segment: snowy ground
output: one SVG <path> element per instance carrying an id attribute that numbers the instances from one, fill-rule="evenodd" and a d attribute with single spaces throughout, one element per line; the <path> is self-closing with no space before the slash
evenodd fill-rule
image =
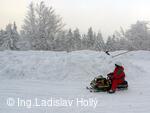
<path id="1" fill-rule="evenodd" d="M 150 52 L 144 51 L 134 51 L 116 58 L 112 58 L 104 53 L 95 52 L 91 51 L 78 51 L 70 53 L 62 52 L 42 52 L 37 51 L 19 52 L 3 51 L 5 52 L 0 52 L 0 113 L 149 113 L 150 109 L 150 73 Z M 100 93 L 91 93 L 85 89 L 93 77 L 100 74 L 105 75 L 113 70 L 114 66 L 114 62 L 119 60 L 124 64 L 125 70 L 129 84 L 129 89 L 125 91 L 118 91 L 114 94 Z M 31 99 L 32 101 L 32 106 L 35 101 L 36 97 L 38 100 L 38 104 L 40 104 L 41 100 L 49 100 L 52 98 L 56 100 L 73 100 L 73 104 L 69 107 L 57 106 L 49 106 L 44 107 L 30 106 Z M 77 99 L 81 99 L 82 97 L 85 101 L 91 99 L 97 100 L 97 105 L 94 109 L 94 105 L 89 103 L 87 107 L 83 107 L 80 103 L 77 107 Z M 18 106 L 18 98 L 25 101 L 25 105 Z M 7 105 L 8 102 L 15 105 L 11 107 Z M 110 53 L 114 55 L 121 52 L 121 51 Z M 15 100 L 7 101 L 9 97 L 13 98 Z"/>

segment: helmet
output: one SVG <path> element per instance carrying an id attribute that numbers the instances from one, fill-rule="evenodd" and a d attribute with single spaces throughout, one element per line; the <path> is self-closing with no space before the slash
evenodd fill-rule
<path id="1" fill-rule="evenodd" d="M 120 62 L 116 62 L 115 65 L 120 66 L 122 66 L 122 63 Z"/>

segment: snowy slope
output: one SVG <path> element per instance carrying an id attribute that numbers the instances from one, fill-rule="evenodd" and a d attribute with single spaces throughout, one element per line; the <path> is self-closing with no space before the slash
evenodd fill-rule
<path id="1" fill-rule="evenodd" d="M 63 52 L 49 52 L 35 51 L 21 52 L 9 51 L 0 52 L 0 80 L 1 78 L 0 87 L 0 113 L 85 113 L 124 113 L 149 113 L 150 109 L 150 81 L 150 52 L 144 51 L 134 51 L 124 55 L 115 58 L 111 58 L 111 57 L 102 52 L 84 51 L 78 51 L 69 53 Z M 90 81 L 94 77 L 101 74 L 105 75 L 113 70 L 114 66 L 114 62 L 121 61 L 124 65 L 127 78 L 129 82 L 129 89 L 126 91 L 118 91 L 114 94 L 111 95 L 106 93 L 89 93 L 85 88 Z M 17 100 L 17 98 L 26 99 L 30 99 L 34 100 L 36 98 L 40 99 L 59 98 L 74 100 L 78 98 L 80 99 L 82 98 L 84 99 L 95 98 L 98 102 L 96 109 L 91 106 L 86 107 L 76 106 L 76 103 L 70 107 L 33 107 L 29 108 L 23 107 L 17 107 L 17 103 L 12 107 L 7 107 L 7 98 L 11 97 Z M 121 52 L 121 51 L 110 53 L 114 55 Z"/>

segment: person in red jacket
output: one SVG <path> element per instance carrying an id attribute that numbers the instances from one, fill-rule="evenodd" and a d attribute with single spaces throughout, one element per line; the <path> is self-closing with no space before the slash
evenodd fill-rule
<path id="1" fill-rule="evenodd" d="M 111 73 L 112 83 L 111 90 L 110 88 L 109 93 L 114 93 L 115 92 L 118 85 L 124 82 L 125 78 L 124 68 L 120 62 L 116 62 L 118 63 L 115 63 L 115 69 L 113 73 Z"/>

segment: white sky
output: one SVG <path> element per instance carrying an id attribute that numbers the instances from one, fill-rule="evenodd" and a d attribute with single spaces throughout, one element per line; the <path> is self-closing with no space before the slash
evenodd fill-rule
<path id="1" fill-rule="evenodd" d="M 105 37 L 112 34 L 115 30 L 119 30 L 120 26 L 121 26 L 125 29 L 127 29 L 130 25 L 134 23 L 138 20 L 144 20 L 149 21 L 150 19 L 150 0 L 43 0 L 44 1 L 45 1 L 47 5 L 51 6 L 55 9 L 56 13 L 63 17 L 63 21 L 65 22 L 66 26 L 66 28 L 73 28 L 73 29 L 77 27 L 82 31 L 80 32 L 87 32 L 87 29 L 91 26 L 93 27 L 94 31 L 101 31 Z M 29 4 L 32 0 L 4 0 L 0 0 L 0 29 L 3 28 L 10 22 L 16 21 L 17 24 L 20 29 L 24 19 L 25 15 L 27 12 L 27 8 Z M 40 0 L 33 0 L 33 1 L 37 2 L 42 1 Z"/>

